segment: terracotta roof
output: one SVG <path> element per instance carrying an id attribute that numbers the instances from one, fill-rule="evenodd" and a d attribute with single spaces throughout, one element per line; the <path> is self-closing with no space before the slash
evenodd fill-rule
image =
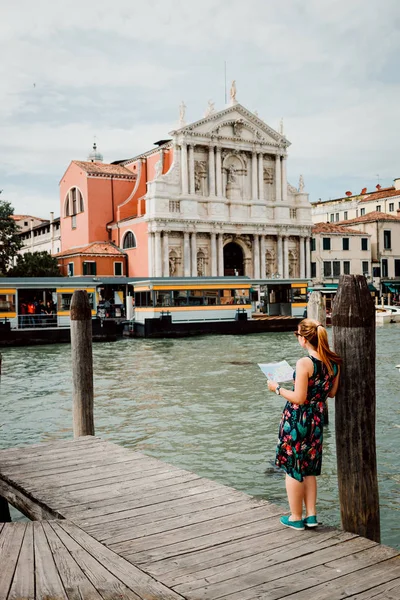
<path id="1" fill-rule="evenodd" d="M 42 218 L 30 215 L 17 215 L 13 214 L 15 215 L 11 215 L 11 218 L 17 221 L 27 219 L 34 219 L 42 221 L 46 221 L 46 219 L 42 219 Z"/>
<path id="2" fill-rule="evenodd" d="M 68 256 L 83 255 L 112 256 L 110 255 L 119 256 L 124 256 L 126 253 L 119 249 L 114 243 L 110 242 L 93 242 L 91 244 L 66 250 L 54 255 L 54 256 L 59 258 Z"/>
<path id="3" fill-rule="evenodd" d="M 339 222 L 340 225 L 362 223 L 378 221 L 391 221 L 400 222 L 400 216 L 393 214 L 382 212 L 377 211 L 373 211 L 368 213 L 365 215 L 348 220 Z"/>
<path id="4" fill-rule="evenodd" d="M 358 230 L 354 230 L 344 226 L 332 223 L 327 223 L 321 222 L 314 225 L 312 229 L 313 234 L 323 233 L 336 234 L 343 234 L 343 233 L 347 234 L 351 233 L 365 236 L 365 233 L 361 232 Z"/>
<path id="5" fill-rule="evenodd" d="M 394 196 L 399 196 L 400 198 L 400 190 L 395 189 L 394 187 L 389 187 L 391 188 L 386 188 L 379 190 L 380 191 L 369 193 L 371 194 L 366 194 L 365 197 L 360 200 L 360 202 L 365 202 L 387 198 Z"/>
<path id="6" fill-rule="evenodd" d="M 103 176 L 108 175 L 113 175 L 122 176 L 131 179 L 136 179 L 137 176 L 133 172 L 121 165 L 110 164 L 90 162 L 78 161 L 71 161 L 87 173 L 95 175 Z"/>

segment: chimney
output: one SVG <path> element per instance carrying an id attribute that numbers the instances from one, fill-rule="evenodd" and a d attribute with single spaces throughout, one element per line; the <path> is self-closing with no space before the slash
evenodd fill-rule
<path id="1" fill-rule="evenodd" d="M 367 188 L 365 187 L 361 190 L 361 194 L 366 194 L 367 192 Z"/>
<path id="2" fill-rule="evenodd" d="M 54 212 L 50 212 L 50 221 L 51 223 L 54 219 Z"/>
<path id="3" fill-rule="evenodd" d="M 352 196 L 352 192 L 351 191 L 347 191 L 346 190 L 345 195 L 348 197 Z"/>
<path id="4" fill-rule="evenodd" d="M 382 186 L 379 184 L 378 185 L 377 183 L 376 188 L 378 191 L 380 190 Z"/>

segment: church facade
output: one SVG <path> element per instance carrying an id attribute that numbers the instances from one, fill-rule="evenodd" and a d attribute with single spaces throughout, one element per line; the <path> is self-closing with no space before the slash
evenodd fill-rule
<path id="1" fill-rule="evenodd" d="M 298 189 L 289 185 L 287 179 L 287 152 L 290 144 L 282 132 L 276 131 L 236 101 L 234 92 L 229 106 L 217 113 L 210 102 L 205 118 L 193 123 L 185 124 L 185 106 L 181 106 L 179 127 L 170 133 L 171 139 L 158 142 L 155 148 L 134 158 L 105 165 L 96 152 L 88 162 L 73 161 L 61 181 L 61 210 L 62 250 L 59 263 L 65 268 L 68 261 L 75 260 L 89 243 L 102 242 L 104 251 L 118 249 L 126 259 L 123 275 L 134 277 L 185 277 L 246 275 L 256 279 L 279 278 L 310 278 L 311 207 L 301 176 Z M 80 198 L 72 207 L 71 191 Z M 73 273 L 80 276 L 79 267 Z"/>

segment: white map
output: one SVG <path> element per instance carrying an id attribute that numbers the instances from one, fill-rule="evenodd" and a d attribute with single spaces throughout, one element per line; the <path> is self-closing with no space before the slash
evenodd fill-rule
<path id="1" fill-rule="evenodd" d="M 261 370 L 267 378 L 267 379 L 275 381 L 279 383 L 293 380 L 293 374 L 294 370 L 289 364 L 286 360 L 275 363 L 270 363 L 258 364 Z"/>

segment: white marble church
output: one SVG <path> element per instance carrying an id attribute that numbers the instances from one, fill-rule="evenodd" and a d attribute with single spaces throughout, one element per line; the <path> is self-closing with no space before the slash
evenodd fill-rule
<path id="1" fill-rule="evenodd" d="M 185 125 L 185 105 L 181 105 L 181 120 L 179 128 L 171 133 L 172 139 L 158 149 L 159 159 L 155 166 L 155 178 L 148 183 L 145 218 L 148 224 L 149 276 L 218 276 L 247 275 L 255 279 L 274 278 L 310 278 L 311 208 L 301 175 L 298 190 L 287 183 L 287 150 L 290 144 L 283 134 L 272 129 L 257 116 L 236 101 L 234 86 L 231 91 L 231 105 L 216 113 L 211 102 L 204 119 Z M 173 163 L 164 175 L 164 153 L 173 149 Z"/>

